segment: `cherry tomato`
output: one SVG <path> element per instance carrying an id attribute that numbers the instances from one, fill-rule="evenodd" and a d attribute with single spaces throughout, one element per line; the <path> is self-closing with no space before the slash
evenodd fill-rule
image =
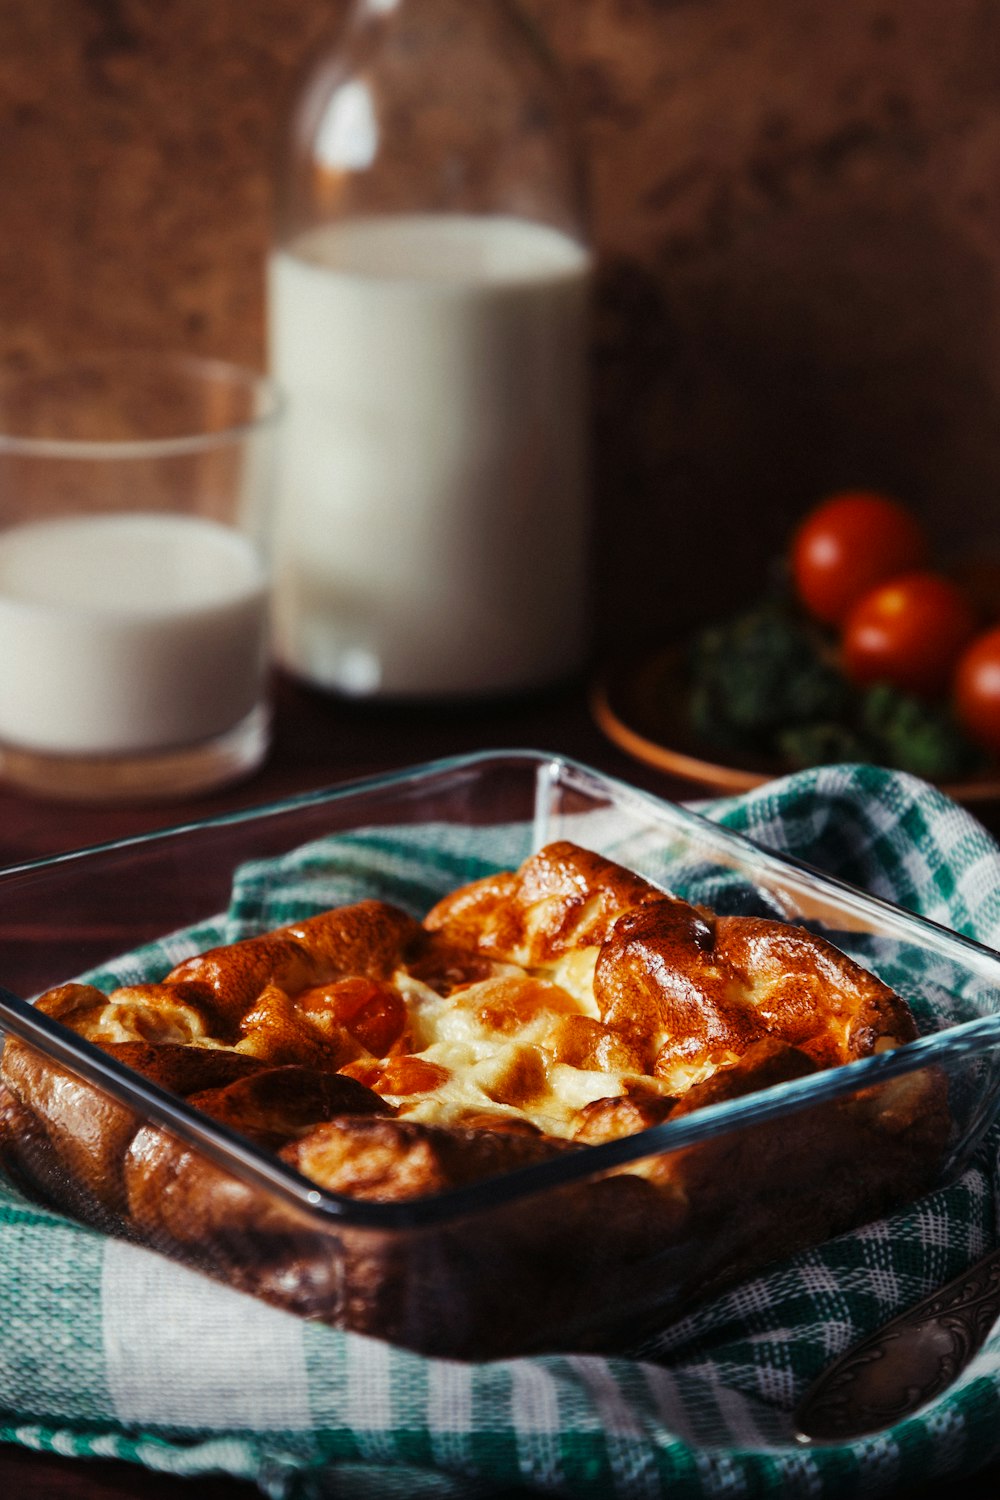
<path id="1" fill-rule="evenodd" d="M 956 666 L 953 684 L 954 709 L 959 722 L 971 738 L 986 749 L 1000 753 L 1000 627 L 994 627 L 973 639 L 961 655 Z"/>
<path id="2" fill-rule="evenodd" d="M 872 491 L 853 490 L 834 493 L 806 516 L 792 537 L 790 558 L 794 588 L 801 603 L 815 618 L 832 625 L 840 625 L 853 605 L 880 582 L 924 566 L 930 554 L 926 534 L 917 519 L 895 499 Z"/>
<path id="3" fill-rule="evenodd" d="M 959 654 L 978 629 L 975 614 L 957 584 L 934 572 L 912 572 L 877 586 L 853 606 L 845 622 L 842 640 L 842 658 L 845 671 L 856 683 L 888 682 L 899 689 L 929 698 L 946 692 Z"/>

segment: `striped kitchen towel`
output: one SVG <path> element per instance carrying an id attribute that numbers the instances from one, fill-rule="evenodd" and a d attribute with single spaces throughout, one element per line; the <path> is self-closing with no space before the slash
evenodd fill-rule
<path id="1" fill-rule="evenodd" d="M 692 1497 L 890 1495 L 901 1487 L 969 1472 L 1000 1452 L 1000 1333 L 995 1333 L 948 1393 L 915 1416 L 868 1439 L 812 1449 L 795 1443 L 790 1415 L 797 1397 L 834 1352 L 960 1271 L 997 1240 L 998 1134 L 994 1126 L 964 1176 L 909 1209 L 775 1266 L 657 1330 L 629 1357 L 551 1355 L 474 1364 L 429 1358 L 301 1320 L 217 1285 L 148 1251 L 116 1241 L 26 1201 L 10 1184 L 0 1183 L 0 1440 L 71 1455 L 119 1458 L 183 1476 L 226 1473 L 252 1480 L 267 1496 L 458 1500 L 521 1491 L 586 1500 Z M 919 780 L 867 767 L 841 766 L 803 772 L 703 809 L 731 828 L 991 945 L 1000 946 L 1000 849 L 968 813 Z M 187 952 L 257 930 L 323 903 L 378 892 L 414 908 L 484 869 L 515 863 L 527 853 L 530 831 L 432 828 L 359 832 L 293 854 L 240 872 L 230 910 L 90 976 L 100 983 L 155 974 Z"/>

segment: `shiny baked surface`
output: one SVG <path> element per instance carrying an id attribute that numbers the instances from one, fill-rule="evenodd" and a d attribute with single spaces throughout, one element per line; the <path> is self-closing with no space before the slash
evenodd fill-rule
<path id="1" fill-rule="evenodd" d="M 429 1192 L 566 1149 L 627 1134 L 713 1099 L 897 1046 L 917 1034 L 907 1006 L 887 986 L 816 934 L 758 917 L 719 917 L 675 897 L 593 852 L 565 842 L 548 845 L 519 868 L 455 890 L 419 921 L 378 900 L 345 907 L 185 960 L 161 981 L 103 992 L 74 983 L 51 990 L 37 1002 L 49 1015 L 288 1161 L 323 1186 L 360 1196 L 391 1199 Z M 78 1118 L 86 1087 L 42 1069 L 31 1050 L 12 1039 L 2 1061 L 7 1088 L 23 1103 L 43 1112 L 79 1169 L 82 1139 L 94 1139 L 94 1169 L 84 1173 L 98 1197 L 129 1202 L 131 1176 L 149 1170 L 151 1126 L 127 1144 L 123 1173 L 109 1164 L 109 1132 Z"/>
<path id="2" fill-rule="evenodd" d="M 721 916 L 677 898 L 596 853 L 565 842 L 549 844 L 520 867 L 455 889 L 420 920 L 380 900 L 363 901 L 185 959 L 160 980 L 103 991 L 74 982 L 47 991 L 37 1005 L 65 1026 L 327 1191 L 368 1204 L 408 1204 L 503 1176 L 760 1089 L 898 1046 L 917 1034 L 907 1004 L 876 977 L 810 930 L 756 917 Z M 174 1255 L 218 1278 L 293 1311 L 430 1352 L 476 1358 L 543 1347 L 586 1347 L 806 1244 L 815 1243 L 922 1191 L 935 1179 L 949 1125 L 942 1078 L 924 1068 L 783 1117 L 710 1133 L 696 1146 L 640 1152 L 624 1166 L 568 1173 L 551 1187 L 477 1196 L 477 1205 L 412 1234 L 318 1221 L 10 1035 L 0 1061 L 0 1154 L 25 1188 L 88 1221 Z"/>

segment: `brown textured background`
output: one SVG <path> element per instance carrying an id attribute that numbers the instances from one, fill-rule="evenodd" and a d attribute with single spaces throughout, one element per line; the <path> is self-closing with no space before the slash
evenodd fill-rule
<path id="1" fill-rule="evenodd" d="M 793 517 L 829 486 L 858 482 L 889 485 L 927 514 L 943 546 L 979 546 L 1000 529 L 1000 0 L 525 0 L 565 64 L 581 109 L 592 169 L 595 238 L 601 264 L 594 346 L 600 624 L 610 642 L 662 632 L 687 615 L 750 594 Z M 172 346 L 258 363 L 263 362 L 262 265 L 269 238 L 272 167 L 283 113 L 302 69 L 344 8 L 335 0 L 0 0 L 0 363 L 17 366 L 52 348 L 125 342 Z"/>

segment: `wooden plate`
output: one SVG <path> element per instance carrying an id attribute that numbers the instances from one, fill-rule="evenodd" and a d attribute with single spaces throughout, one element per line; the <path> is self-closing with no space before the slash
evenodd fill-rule
<path id="1" fill-rule="evenodd" d="M 683 654 L 678 646 L 667 646 L 652 652 L 626 667 L 608 666 L 596 677 L 590 692 L 591 711 L 598 725 L 613 743 L 642 763 L 715 792 L 736 793 L 751 789 L 794 769 L 777 761 L 745 759 L 727 761 L 698 742 L 687 721 L 686 690 L 682 668 Z M 1000 767 L 973 778 L 943 785 L 940 789 L 957 801 L 968 804 L 1000 798 Z"/>

